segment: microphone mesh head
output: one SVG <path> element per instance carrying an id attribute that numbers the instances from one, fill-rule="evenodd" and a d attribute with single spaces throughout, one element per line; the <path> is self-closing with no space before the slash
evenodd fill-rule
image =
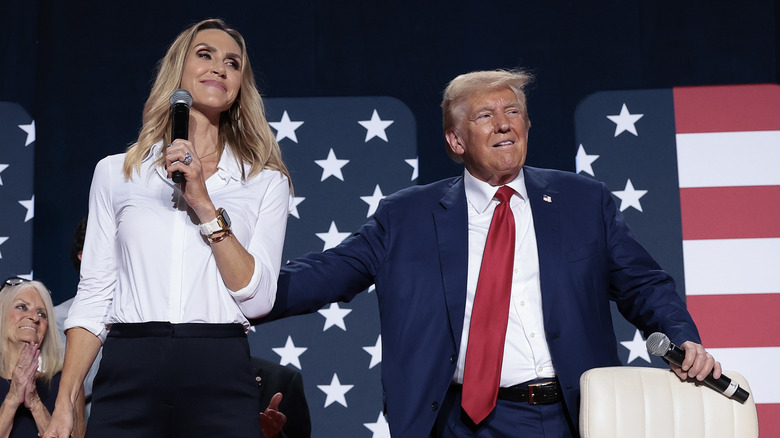
<path id="1" fill-rule="evenodd" d="M 664 333 L 656 332 L 651 334 L 648 338 L 646 342 L 646 347 L 650 353 L 656 356 L 663 356 L 667 352 L 669 348 L 671 343 L 668 337 Z"/>
<path id="2" fill-rule="evenodd" d="M 178 103 L 183 103 L 189 108 L 191 107 L 193 100 L 191 94 L 187 90 L 183 89 L 176 89 L 172 94 L 170 98 L 170 104 L 174 105 Z"/>

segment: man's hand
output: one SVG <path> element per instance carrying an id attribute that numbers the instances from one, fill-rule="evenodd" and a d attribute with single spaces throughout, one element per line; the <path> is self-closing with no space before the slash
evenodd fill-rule
<path id="1" fill-rule="evenodd" d="M 714 379 L 719 379 L 722 373 L 721 364 L 714 359 L 701 345 L 690 341 L 686 341 L 680 346 L 685 352 L 685 358 L 682 363 L 681 367 L 670 363 L 670 367 L 682 381 L 692 378 L 702 382 L 706 376 L 712 371 Z"/>
<path id="2" fill-rule="evenodd" d="M 281 403 L 283 396 L 281 393 L 276 393 L 272 398 L 267 409 L 263 412 L 260 415 L 263 437 L 268 438 L 277 438 L 286 422 L 286 415 L 278 411 L 279 405 Z"/>

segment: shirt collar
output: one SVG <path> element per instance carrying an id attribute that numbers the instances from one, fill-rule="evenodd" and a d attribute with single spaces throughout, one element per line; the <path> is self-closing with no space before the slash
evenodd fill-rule
<path id="1" fill-rule="evenodd" d="M 477 212 L 481 213 L 485 212 L 500 186 L 492 186 L 486 182 L 480 180 L 473 176 L 468 170 L 464 169 L 464 182 L 466 197 L 468 201 Z M 524 180 L 524 173 L 522 168 L 516 178 L 505 185 L 513 189 L 523 200 L 527 200 L 527 192 Z"/>
<path id="2" fill-rule="evenodd" d="M 241 167 L 239 166 L 237 158 L 230 147 L 226 144 L 217 166 L 217 176 L 226 181 L 230 179 L 241 181 L 242 176 Z M 145 162 L 152 158 L 157 158 L 162 154 L 163 148 L 163 142 L 161 141 L 152 146 L 148 155 L 142 160 Z M 156 168 L 158 174 L 167 180 L 167 173 L 162 165 Z"/>

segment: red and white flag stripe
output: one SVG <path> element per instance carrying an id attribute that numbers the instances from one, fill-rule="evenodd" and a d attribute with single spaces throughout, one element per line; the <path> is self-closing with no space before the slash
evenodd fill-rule
<path id="1" fill-rule="evenodd" d="M 722 364 L 724 369 L 738 371 L 747 378 L 757 405 L 762 436 L 780 436 L 780 384 L 773 375 L 780 365 L 780 85 L 746 85 L 740 86 L 674 88 L 677 153 L 682 217 L 683 251 L 687 305 L 699 328 L 704 345 Z"/>

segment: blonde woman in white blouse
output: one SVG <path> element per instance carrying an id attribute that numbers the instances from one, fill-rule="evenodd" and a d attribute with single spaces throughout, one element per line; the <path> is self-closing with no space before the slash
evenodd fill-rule
<path id="1" fill-rule="evenodd" d="M 159 72 L 143 112 L 143 126 L 137 141 L 123 154 L 106 157 L 97 164 L 90 192 L 89 215 L 78 292 L 65 324 L 68 345 L 61 386 L 51 424 L 44 436 L 67 438 L 72 428 L 73 399 L 102 342 L 104 355 L 94 383 L 92 408 L 87 429 L 87 437 L 260 436 L 259 401 L 252 376 L 246 334 L 250 320 L 270 312 L 274 302 L 292 186 L 277 143 L 267 123 L 242 36 L 219 19 L 209 19 L 193 25 L 178 36 L 159 65 Z M 176 89 L 185 89 L 192 95 L 188 139 L 171 139 L 170 97 Z M 178 185 L 172 181 L 173 172 L 181 172 L 185 180 Z"/>

